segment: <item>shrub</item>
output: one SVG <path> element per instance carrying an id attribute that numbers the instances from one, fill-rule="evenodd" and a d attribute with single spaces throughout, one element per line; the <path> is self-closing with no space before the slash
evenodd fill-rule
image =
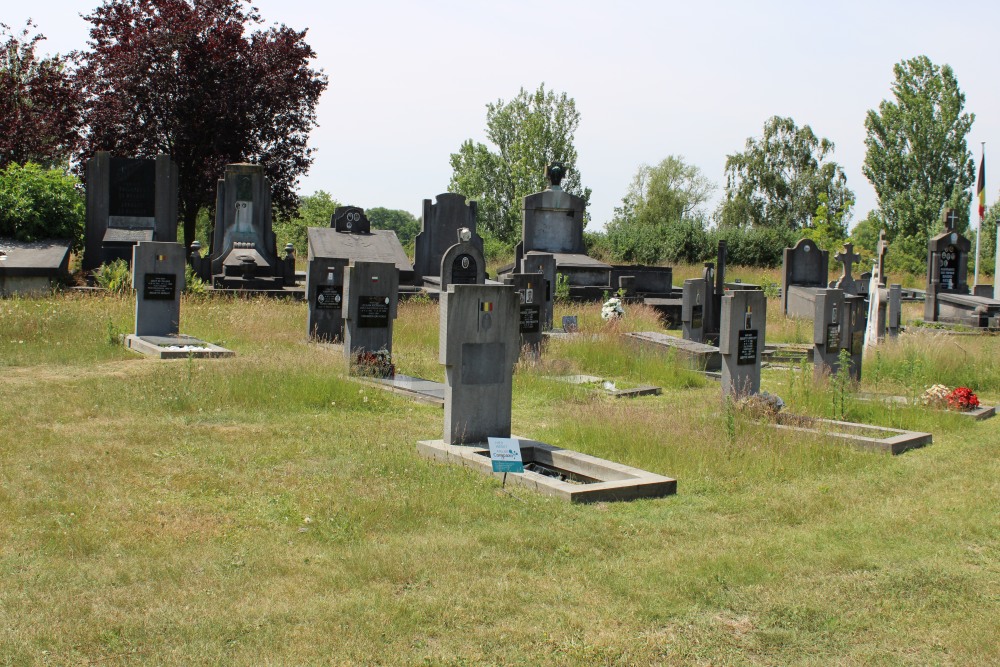
<path id="1" fill-rule="evenodd" d="M 122 295 L 129 294 L 132 288 L 131 279 L 131 272 L 127 262 L 123 259 L 118 258 L 107 264 L 102 264 L 96 274 L 95 279 L 98 285 L 112 293 Z"/>
<path id="2" fill-rule="evenodd" d="M 45 169 L 33 162 L 22 165 L 11 163 L 0 174 L 0 236 L 27 242 L 51 239 L 65 239 L 71 242 L 74 251 L 82 248 L 85 213 L 84 198 L 77 178 L 58 169 Z"/>

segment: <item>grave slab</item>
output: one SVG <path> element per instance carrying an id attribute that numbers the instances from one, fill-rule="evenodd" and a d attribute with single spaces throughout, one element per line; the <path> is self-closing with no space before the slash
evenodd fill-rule
<path id="1" fill-rule="evenodd" d="M 11 239 L 0 239 L 0 295 L 46 293 L 59 284 L 62 278 L 68 275 L 70 241 L 57 241 L 22 242 Z"/>
<path id="2" fill-rule="evenodd" d="M 235 352 L 190 336 L 179 334 L 160 336 L 142 336 L 134 334 L 128 334 L 125 338 L 125 345 L 129 349 L 157 359 L 219 358 L 235 357 Z"/>
<path id="3" fill-rule="evenodd" d="M 415 401 L 443 407 L 445 400 L 445 385 L 442 383 L 397 373 L 392 378 L 355 377 L 359 380 L 377 387 L 409 398 Z"/>
<path id="4" fill-rule="evenodd" d="M 659 387 L 641 384 L 634 387 L 618 389 L 615 383 L 599 376 L 582 375 L 554 376 L 549 379 L 576 385 L 592 385 L 595 389 L 615 398 L 630 398 L 651 395 L 660 395 L 663 390 Z"/>
<path id="5" fill-rule="evenodd" d="M 659 332 L 631 332 L 626 334 L 628 338 L 638 343 L 662 349 L 674 350 L 680 360 L 684 360 L 691 369 L 701 371 L 720 371 L 722 366 L 722 358 L 718 347 L 679 338 Z"/>
<path id="6" fill-rule="evenodd" d="M 662 497 L 676 493 L 677 481 L 671 478 L 570 450 L 519 437 L 522 457 L 526 469 L 524 473 L 508 473 L 507 481 L 540 493 L 576 503 L 607 502 Z M 418 441 L 418 453 L 429 458 L 474 469 L 501 479 L 504 473 L 493 473 L 488 445 L 476 444 L 471 446 L 449 445 L 440 440 Z"/>

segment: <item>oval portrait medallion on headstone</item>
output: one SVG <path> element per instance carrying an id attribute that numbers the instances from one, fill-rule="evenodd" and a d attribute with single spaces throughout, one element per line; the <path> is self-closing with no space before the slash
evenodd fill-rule
<path id="1" fill-rule="evenodd" d="M 469 267 L 469 257 L 464 255 L 461 259 L 461 265 L 463 269 L 468 269 Z"/>

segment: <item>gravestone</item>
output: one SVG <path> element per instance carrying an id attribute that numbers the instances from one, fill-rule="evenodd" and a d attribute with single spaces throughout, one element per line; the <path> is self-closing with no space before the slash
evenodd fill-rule
<path id="1" fill-rule="evenodd" d="M 164 242 L 140 242 L 133 247 L 132 273 L 136 299 L 135 336 L 166 336 L 179 334 L 180 299 L 185 283 L 184 266 L 184 248 L 181 244 Z"/>
<path id="2" fill-rule="evenodd" d="M 463 195 L 452 193 L 443 193 L 436 196 L 436 204 L 430 198 L 423 201 L 422 226 L 414 241 L 414 258 L 413 271 L 419 285 L 426 278 L 436 278 L 441 277 L 440 271 L 442 266 L 441 260 L 446 251 L 452 246 L 459 231 L 464 228 L 470 231 L 469 243 L 473 244 L 481 256 L 483 252 L 483 240 L 476 232 L 477 205 L 475 201 L 467 201 Z"/>
<path id="3" fill-rule="evenodd" d="M 888 299 L 888 310 L 886 327 L 887 333 L 890 338 L 894 338 L 898 337 L 901 327 L 901 312 L 902 288 L 900 284 L 893 284 L 889 286 Z"/>
<path id="4" fill-rule="evenodd" d="M 802 238 L 794 247 L 784 249 L 783 254 L 782 287 L 783 313 L 788 316 L 812 317 L 815 310 L 815 296 L 819 290 L 828 289 L 828 252 L 820 249 L 812 239 Z"/>
<path id="5" fill-rule="evenodd" d="M 835 255 L 834 259 L 842 265 L 842 273 L 838 280 L 830 284 L 830 287 L 836 288 L 841 290 L 847 294 L 859 294 L 859 290 L 858 281 L 852 275 L 853 269 L 853 265 L 860 262 L 861 256 L 853 251 L 853 244 L 849 242 L 843 244 L 843 250 Z"/>
<path id="6" fill-rule="evenodd" d="M 449 284 L 484 284 L 486 279 L 485 268 L 485 259 L 479 247 L 474 243 L 471 230 L 467 228 L 460 228 L 456 234 L 458 242 L 447 249 L 442 256 L 439 272 L 440 278 L 440 289 L 444 292 Z"/>
<path id="7" fill-rule="evenodd" d="M 944 231 L 931 239 L 928 244 L 927 290 L 925 296 L 924 320 L 954 323 L 974 327 L 987 327 L 1000 316 L 1000 302 L 985 296 L 971 295 L 968 283 L 968 259 L 971 243 L 954 228 L 959 218 L 953 209 L 947 209 L 944 214 Z"/>
<path id="8" fill-rule="evenodd" d="M 379 262 L 356 262 L 344 269 L 343 296 L 345 305 L 343 332 L 345 357 L 354 368 L 360 356 L 382 353 L 391 358 L 393 322 L 397 315 L 398 295 L 398 273 L 394 264 Z"/>
<path id="9" fill-rule="evenodd" d="M 512 383 L 513 370 L 519 355 L 519 312 L 518 296 L 512 286 L 476 285 L 453 285 L 441 295 L 439 357 L 446 370 L 445 408 L 443 441 L 447 445 L 485 443 L 488 437 L 511 437 Z"/>
<path id="10" fill-rule="evenodd" d="M 705 319 L 706 303 L 710 307 L 710 288 L 703 277 L 694 279 L 686 279 L 683 285 L 681 317 L 682 329 L 682 335 L 684 339 L 700 343 L 704 342 Z"/>
<path id="11" fill-rule="evenodd" d="M 12 239 L 0 238 L 0 296 L 44 294 L 50 292 L 70 276 L 68 271 L 71 242 L 67 240 L 57 240 L 30 242 L 16 241 Z"/>
<path id="12" fill-rule="evenodd" d="M 541 273 L 530 274 L 518 273 L 508 275 L 504 277 L 505 284 L 513 286 L 518 295 L 520 347 L 522 351 L 527 351 L 530 357 L 537 358 L 541 353 L 542 330 L 541 322 L 542 318 L 542 303 L 543 299 L 542 286 L 545 282 Z"/>
<path id="13" fill-rule="evenodd" d="M 836 287 L 818 292 L 816 296 L 813 337 L 814 349 L 813 353 L 814 373 L 817 380 L 836 373 L 840 368 L 839 355 L 841 350 L 849 348 L 850 315 L 845 304 L 844 292 Z"/>
<path id="14" fill-rule="evenodd" d="M 766 326 L 766 297 L 761 290 L 730 290 L 721 300 L 721 323 L 719 351 L 722 357 L 722 384 L 723 396 L 734 395 L 738 397 L 759 393 L 760 388 L 761 360 L 765 342 Z"/>
<path id="15" fill-rule="evenodd" d="M 587 256 L 583 237 L 586 202 L 583 198 L 564 191 L 560 184 L 566 173 L 565 167 L 560 163 L 551 163 L 546 168 L 546 175 L 549 185 L 544 191 L 526 196 L 523 200 L 522 240 L 515 249 L 515 267 L 520 266 L 521 260 L 533 252 L 550 253 L 555 259 L 557 273 L 566 274 L 571 287 L 606 289 L 610 290 L 611 266 Z"/>
<path id="16" fill-rule="evenodd" d="M 845 294 L 844 299 L 847 312 L 849 325 L 845 334 L 849 334 L 849 339 L 845 345 L 850 354 L 850 364 L 849 373 L 852 380 L 861 381 L 861 375 L 865 336 L 867 325 L 868 301 L 863 296 Z"/>
<path id="17" fill-rule="evenodd" d="M 343 285 L 344 271 L 348 264 L 348 260 L 344 258 L 315 257 L 311 255 L 308 264 L 306 286 L 306 297 L 309 307 L 307 330 L 307 337 L 322 341 L 337 341 L 342 339 L 344 315 Z"/>
<path id="18" fill-rule="evenodd" d="M 554 256 L 550 253 L 530 252 L 520 261 L 521 273 L 528 274 L 542 273 L 541 300 L 541 306 L 542 310 L 541 321 L 543 331 L 550 331 L 553 327 L 555 292 L 557 282 L 556 264 Z"/>
<path id="19" fill-rule="evenodd" d="M 185 249 L 182 244 L 171 242 L 139 242 L 133 247 L 132 270 L 132 282 L 136 296 L 135 325 L 134 333 L 125 337 L 126 348 L 158 358 L 215 357 L 233 356 L 233 352 L 190 336 L 181 335 L 179 331 L 181 295 L 185 285 Z"/>
<path id="20" fill-rule="evenodd" d="M 82 267 L 86 271 L 94 270 L 101 265 L 119 259 L 131 262 L 133 245 L 141 241 L 175 242 L 177 238 L 177 201 L 178 169 L 168 155 L 159 155 L 153 159 L 137 159 L 113 157 L 107 151 L 98 151 L 86 163 L 86 220 L 84 253 Z"/>
<path id="21" fill-rule="evenodd" d="M 213 287 L 217 289 L 232 289 L 256 291 L 276 291 L 296 284 L 294 248 L 291 244 L 285 245 L 285 257 L 279 257 L 272 225 L 272 216 L 270 184 L 261 165 L 247 164 L 229 164 L 217 185 L 216 216 L 211 258 L 204 266 Z M 202 267 L 193 265 L 197 272 Z"/>
<path id="22" fill-rule="evenodd" d="M 414 271 L 394 231 L 390 230 L 372 230 L 368 219 L 363 209 L 351 205 L 336 208 L 328 228 L 311 227 L 307 229 L 310 259 L 341 260 L 346 264 L 363 262 L 388 263 L 394 265 L 397 275 L 397 284 L 412 284 Z"/>

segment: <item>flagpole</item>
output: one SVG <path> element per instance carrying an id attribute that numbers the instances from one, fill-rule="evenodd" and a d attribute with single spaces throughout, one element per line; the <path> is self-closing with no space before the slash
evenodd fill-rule
<path id="1" fill-rule="evenodd" d="M 981 229 L 983 221 L 983 212 L 980 207 L 980 213 L 979 222 L 977 226 L 976 243 L 975 262 L 974 266 L 975 274 L 973 286 L 973 294 L 975 294 L 975 289 L 978 284 L 980 255 L 980 245 Z M 981 163 L 980 167 L 982 172 L 984 169 L 984 148 L 985 144 L 984 140 L 981 144 Z M 977 190 L 977 204 L 978 206 L 979 194 Z"/>

